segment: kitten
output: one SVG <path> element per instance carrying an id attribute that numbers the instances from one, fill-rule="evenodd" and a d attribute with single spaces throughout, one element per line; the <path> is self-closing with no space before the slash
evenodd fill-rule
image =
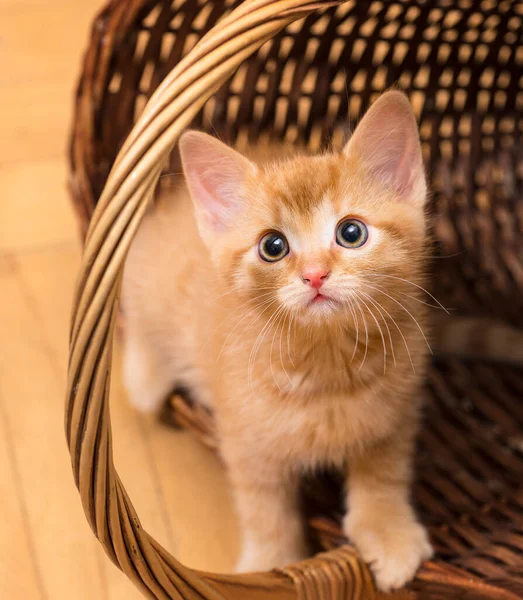
<path id="1" fill-rule="evenodd" d="M 309 555 L 298 505 L 298 479 L 301 473 L 327 464 L 347 470 L 347 513 L 342 527 L 373 571 L 379 588 L 386 591 L 404 585 L 433 553 L 425 530 L 417 518 L 410 501 L 413 449 L 419 425 L 422 384 L 428 355 L 426 309 L 419 286 L 424 286 L 428 245 L 425 179 L 416 122 L 406 96 L 393 90 L 380 97 L 365 116 L 342 152 L 313 156 L 301 155 L 266 163 L 255 163 L 208 135 L 186 131 L 179 143 L 188 190 L 181 191 L 175 199 L 162 197 L 145 218 L 130 251 L 124 275 L 123 308 L 126 321 L 125 378 L 131 401 L 143 410 L 156 410 L 175 385 L 187 386 L 198 400 L 214 409 L 223 455 L 234 490 L 244 542 L 237 571 L 266 570 L 297 561 Z"/>

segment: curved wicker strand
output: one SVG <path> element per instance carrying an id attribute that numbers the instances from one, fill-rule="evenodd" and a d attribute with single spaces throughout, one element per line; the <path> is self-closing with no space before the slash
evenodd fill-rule
<path id="1" fill-rule="evenodd" d="M 241 62 L 287 24 L 318 8 L 326 7 L 336 2 L 247 0 L 204 38 L 158 90 L 117 159 L 90 225 L 73 307 L 66 415 L 66 431 L 75 479 L 89 523 L 110 557 L 146 595 L 155 598 L 203 598 L 214 600 L 237 597 L 258 600 L 276 594 L 283 600 L 296 598 L 296 582 L 300 580 L 300 596 L 317 593 L 318 586 L 336 597 L 344 597 L 348 585 L 354 592 L 351 597 L 362 598 L 374 593 L 368 572 L 353 555 L 337 552 L 337 560 L 327 556 L 309 560 L 305 578 L 297 575 L 301 570 L 241 576 L 224 576 L 201 573 L 186 568 L 173 558 L 144 531 L 113 465 L 110 420 L 108 402 L 113 337 L 122 268 L 126 253 L 152 194 L 164 163 L 183 129 L 217 88 Z M 342 563 L 350 560 L 350 567 Z"/>
<path id="2" fill-rule="evenodd" d="M 367 568 L 363 566 L 354 549 L 349 547 L 342 547 L 327 553 L 319 555 L 314 559 L 290 566 L 282 570 L 292 579 L 298 592 L 298 600 L 355 600 L 359 598 L 365 598 L 365 600 L 374 600 L 377 596 L 372 584 L 370 574 Z M 319 569 L 317 562 L 321 559 L 323 563 Z"/>

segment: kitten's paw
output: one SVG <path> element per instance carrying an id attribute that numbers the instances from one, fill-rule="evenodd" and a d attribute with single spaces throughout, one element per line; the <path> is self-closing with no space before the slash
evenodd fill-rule
<path id="1" fill-rule="evenodd" d="M 364 561 L 368 563 L 374 575 L 377 586 L 381 591 L 387 592 L 402 587 L 412 579 L 422 562 L 432 557 L 433 551 L 425 528 L 412 517 L 407 519 L 388 520 L 371 516 L 367 518 L 351 519 L 350 513 L 346 518 L 344 524 L 344 530 L 348 537 L 354 542 Z"/>
<path id="2" fill-rule="evenodd" d="M 280 568 L 303 560 L 309 556 L 306 548 L 301 548 L 289 550 L 285 550 L 277 546 L 270 548 L 264 545 L 257 546 L 253 545 L 249 545 L 242 552 L 236 565 L 235 571 L 238 573 L 268 571 L 275 568 Z"/>

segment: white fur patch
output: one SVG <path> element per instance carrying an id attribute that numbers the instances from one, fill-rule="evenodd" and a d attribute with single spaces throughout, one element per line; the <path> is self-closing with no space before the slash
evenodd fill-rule
<path id="1" fill-rule="evenodd" d="M 151 366 L 151 357 L 146 354 L 139 346 L 135 340 L 129 340 L 125 346 L 124 365 L 124 381 L 127 391 L 130 403 L 139 410 L 146 413 L 153 413 L 158 411 L 165 399 L 165 395 L 168 391 L 165 380 L 160 377 L 154 376 Z"/>

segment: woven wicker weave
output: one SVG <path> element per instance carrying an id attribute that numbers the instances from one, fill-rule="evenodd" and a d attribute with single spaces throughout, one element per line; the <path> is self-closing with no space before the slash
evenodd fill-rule
<path id="1" fill-rule="evenodd" d="M 253 141 L 265 135 L 304 141 L 316 148 L 328 141 L 338 145 L 346 134 L 348 118 L 353 123 L 379 92 L 394 84 L 408 92 L 419 117 L 423 151 L 432 188 L 438 258 L 434 263 L 434 286 L 440 299 L 468 314 L 494 315 L 518 326 L 523 323 L 523 23 L 522 0 L 464 0 L 309 2 L 305 0 L 185 0 L 113 0 L 95 22 L 79 88 L 71 147 L 71 188 L 86 240 L 72 321 L 66 429 L 75 478 L 89 522 L 112 560 L 151 598 L 320 600 L 377 597 L 369 573 L 350 546 L 335 550 L 344 541 L 339 526 L 339 487 L 334 473 L 305 484 L 306 508 L 313 534 L 327 553 L 280 572 L 236 577 L 194 572 L 178 563 L 143 530 L 113 466 L 107 393 L 121 269 L 129 244 L 161 174 L 179 171 L 177 155 L 171 151 L 182 130 L 191 123 L 232 142 Z M 435 560 L 424 566 L 410 589 L 413 598 L 428 599 L 523 598 L 523 372 L 509 367 L 441 360 L 431 368 L 427 388 L 427 416 L 419 452 L 415 497 L 438 551 Z M 212 416 L 177 395 L 171 402 L 170 419 L 195 431 L 208 445 L 215 446 Z"/>

